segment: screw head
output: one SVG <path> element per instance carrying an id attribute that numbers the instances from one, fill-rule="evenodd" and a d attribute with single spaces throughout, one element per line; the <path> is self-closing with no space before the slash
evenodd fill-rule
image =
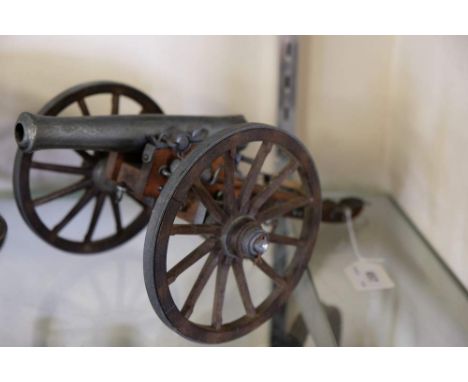
<path id="1" fill-rule="evenodd" d="M 262 234 L 254 240 L 252 247 L 253 251 L 258 255 L 264 254 L 268 249 L 269 247 L 269 242 L 266 236 Z"/>
<path id="2" fill-rule="evenodd" d="M 187 135 L 183 133 L 178 133 L 175 138 L 176 148 L 178 151 L 182 151 L 186 150 L 189 146 L 190 144 L 189 139 Z"/>

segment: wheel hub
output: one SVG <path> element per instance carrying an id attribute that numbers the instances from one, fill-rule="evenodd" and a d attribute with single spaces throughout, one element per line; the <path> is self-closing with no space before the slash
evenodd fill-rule
<path id="1" fill-rule="evenodd" d="M 99 190 L 110 194 L 116 192 L 116 187 L 115 183 L 110 180 L 106 175 L 107 158 L 102 158 L 95 163 L 92 173 L 92 177 L 95 185 Z"/>
<path id="2" fill-rule="evenodd" d="M 250 216 L 240 216 L 233 219 L 226 224 L 221 235 L 222 243 L 225 251 L 228 255 L 238 257 L 255 257 L 263 255 L 269 249 L 269 240 L 267 232 L 264 231 L 259 223 L 255 219 Z"/>

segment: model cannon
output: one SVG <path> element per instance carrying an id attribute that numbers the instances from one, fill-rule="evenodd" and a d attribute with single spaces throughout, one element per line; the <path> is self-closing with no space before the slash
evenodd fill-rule
<path id="1" fill-rule="evenodd" d="M 118 83 L 103 82 L 81 85 L 62 93 L 46 105 L 37 115 L 26 113 L 20 115 L 14 132 L 19 148 L 15 162 L 14 177 L 15 196 L 22 216 L 34 232 L 53 246 L 69 252 L 88 254 L 104 251 L 127 241 L 148 224 L 144 248 L 144 277 L 149 298 L 158 316 L 171 328 L 184 337 L 205 343 L 219 343 L 237 338 L 253 330 L 272 316 L 285 302 L 300 279 L 310 260 L 321 216 L 321 197 L 318 177 L 312 160 L 304 146 L 295 138 L 276 128 L 259 123 L 247 123 L 243 116 L 201 117 L 163 115 L 160 107 L 146 95 L 135 89 Z M 32 171 L 75 176 L 77 180 L 57 190 L 40 194 L 34 189 Z M 94 204 L 89 224 L 82 238 L 72 239 L 62 234 L 69 223 L 93 200 Z M 73 204 L 54 225 L 48 224 L 38 211 L 41 206 L 56 200 L 66 200 Z M 78 165 L 45 162 L 34 157 L 44 150 L 67 149 L 79 159 Z M 96 229 L 105 201 L 110 204 L 115 222 L 114 232 L 105 237 L 95 237 Z M 91 116 L 88 106 L 91 96 L 109 94 L 109 116 Z M 210 286 L 212 291 L 212 308 L 208 322 L 203 322 L 196 314 L 197 302 Z M 226 313 L 225 297 L 228 292 L 228 284 L 238 291 L 240 311 Z M 193 238 L 196 243 L 185 253 L 170 251 L 171 240 L 180 241 L 181 236 Z M 124 223 L 124 197 L 138 202 L 140 210 L 132 220 Z M 135 115 L 119 115 L 120 100 L 128 98 L 141 107 Z M 282 269 L 273 267 L 273 247 L 284 247 L 287 258 Z M 271 280 L 271 288 L 262 295 L 257 294 L 257 278 L 259 274 Z M 71 105 L 77 105 L 83 116 L 75 117 L 57 116 Z M 188 272 L 195 274 L 189 288 L 177 288 L 178 281 Z M 272 160 L 278 152 L 286 160 L 282 166 Z M 286 224 L 294 228 L 288 232 L 279 230 Z"/>

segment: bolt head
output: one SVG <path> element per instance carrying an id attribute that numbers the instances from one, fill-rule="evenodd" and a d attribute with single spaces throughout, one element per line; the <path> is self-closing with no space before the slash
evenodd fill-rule
<path id="1" fill-rule="evenodd" d="M 256 254 L 259 255 L 263 254 L 268 250 L 269 246 L 269 242 L 266 236 L 262 235 L 255 240 L 253 244 L 253 249 Z"/>
<path id="2" fill-rule="evenodd" d="M 180 133 L 175 137 L 175 141 L 177 150 L 182 151 L 186 150 L 190 144 L 188 136 L 186 134 Z"/>

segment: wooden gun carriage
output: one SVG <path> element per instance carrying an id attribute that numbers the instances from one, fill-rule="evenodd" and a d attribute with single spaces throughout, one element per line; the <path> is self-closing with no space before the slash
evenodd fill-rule
<path id="1" fill-rule="evenodd" d="M 23 218 L 37 235 L 56 248 L 82 255 L 97 253 L 113 248 L 127 241 L 147 225 L 143 263 L 145 284 L 151 304 L 162 321 L 179 334 L 189 339 L 206 343 L 217 343 L 232 340 L 248 333 L 266 321 L 284 304 L 302 276 L 311 257 L 321 217 L 321 199 L 319 181 L 313 161 L 305 147 L 296 138 L 274 127 L 258 123 L 249 123 L 241 115 L 216 117 L 164 115 L 160 107 L 145 94 L 129 86 L 112 82 L 99 82 L 80 85 L 61 93 L 41 109 L 38 114 L 21 113 L 14 130 L 18 148 L 14 170 L 14 188 L 16 200 Z M 31 176 L 33 171 L 51 175 L 64 174 L 76 177 L 76 181 L 64 187 L 38 195 Z M 94 202 L 89 224 L 83 237 L 73 240 L 61 234 L 82 209 Z M 38 210 L 42 205 L 66 198 L 72 205 L 53 226 L 45 222 Z M 47 162 L 36 159 L 37 152 L 66 148 L 79 159 L 79 165 Z M 105 237 L 96 238 L 95 233 L 105 201 L 111 206 L 115 224 L 113 232 Z M 200 296 L 211 285 L 212 307 L 209 321 L 203 322 L 193 314 Z M 226 316 L 224 311 L 227 286 L 232 284 L 238 290 L 242 309 L 234 315 Z M 93 95 L 109 95 L 109 115 L 91 116 L 88 104 Z M 190 236 L 199 240 L 187 253 L 174 255 L 169 249 L 170 241 Z M 139 212 L 130 222 L 124 223 L 125 209 L 121 202 L 122 198 L 129 198 L 139 204 Z M 263 297 L 255 296 L 256 288 L 255 271 L 271 280 L 271 287 Z M 135 115 L 119 115 L 120 102 L 126 97 L 141 107 Z M 282 269 L 274 268 L 274 247 L 284 247 L 288 253 Z M 196 275 L 189 288 L 177 289 L 178 280 L 196 267 Z M 83 115 L 75 117 L 61 116 L 70 105 L 76 105 Z M 274 159 L 278 152 L 286 159 L 281 166 Z M 287 224 L 294 226 L 294 230 L 280 230 Z M 230 273 L 232 283 L 227 282 Z"/>

